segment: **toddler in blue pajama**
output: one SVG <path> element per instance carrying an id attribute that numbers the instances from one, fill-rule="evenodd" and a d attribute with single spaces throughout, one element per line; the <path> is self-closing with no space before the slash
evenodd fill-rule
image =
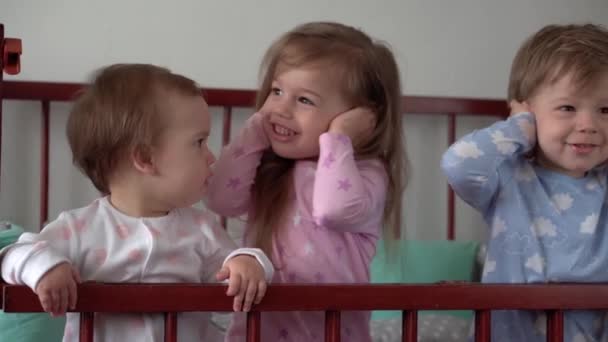
<path id="1" fill-rule="evenodd" d="M 608 282 L 607 180 L 608 138 L 608 32 L 602 26 L 590 25 L 553 25 L 545 27 L 528 39 L 519 50 L 513 62 L 509 87 L 510 118 L 465 136 L 450 147 L 443 157 L 441 167 L 457 195 L 480 212 L 490 227 L 488 234 L 488 251 L 481 282 L 488 283 Z M 546 340 L 546 318 L 543 311 L 492 311 L 492 341 L 540 342 Z M 607 317 L 604 311 L 566 311 L 564 323 L 565 342 L 608 341 Z"/>

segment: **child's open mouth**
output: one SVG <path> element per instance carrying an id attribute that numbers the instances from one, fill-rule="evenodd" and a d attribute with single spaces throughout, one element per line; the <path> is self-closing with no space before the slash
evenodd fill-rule
<path id="1" fill-rule="evenodd" d="M 278 135 L 287 137 L 292 136 L 296 134 L 296 132 L 286 127 L 276 124 L 272 124 L 273 131 Z"/>
<path id="2" fill-rule="evenodd" d="M 580 143 L 582 144 L 576 143 L 574 144 L 568 144 L 574 151 L 575 152 L 579 154 L 587 154 L 591 152 L 597 145 L 592 144 L 588 144 Z"/>

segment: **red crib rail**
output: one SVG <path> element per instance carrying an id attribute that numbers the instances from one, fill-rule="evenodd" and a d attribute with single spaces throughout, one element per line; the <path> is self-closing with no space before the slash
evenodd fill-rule
<path id="1" fill-rule="evenodd" d="M 279 284 L 270 286 L 262 303 L 254 306 L 254 310 L 248 314 L 247 327 L 247 342 L 260 341 L 260 311 L 326 311 L 325 341 L 340 341 L 340 312 L 344 310 L 403 310 L 403 341 L 414 342 L 417 338 L 417 310 L 475 310 L 476 317 L 475 338 L 477 342 L 490 341 L 490 310 L 509 309 L 536 310 L 546 310 L 548 314 L 547 325 L 547 341 L 563 341 L 563 310 L 583 309 L 587 310 L 608 309 L 608 285 L 590 284 L 510 285 L 451 284 L 429 285 L 345 285 L 339 284 L 317 285 L 285 285 Z M 81 312 L 81 341 L 92 341 L 94 312 L 111 313 L 165 313 L 166 341 L 175 341 L 178 331 L 176 312 L 205 311 L 231 311 L 232 305 L 231 298 L 225 296 L 226 287 L 222 285 L 180 284 L 139 284 L 135 285 L 101 284 L 80 284 L 78 302 L 74 312 Z M 42 312 L 37 296 L 26 286 L 5 286 L 3 292 L 5 312 Z"/>
<path id="2" fill-rule="evenodd" d="M 76 94 L 86 85 L 78 83 L 61 83 L 9 81 L 2 82 L 0 79 L 0 99 L 37 101 L 41 101 L 42 124 L 41 139 L 41 178 L 40 227 L 46 222 L 48 217 L 48 187 L 49 157 L 48 153 L 50 102 L 59 101 L 72 101 Z M 456 119 L 458 115 L 492 116 L 504 117 L 508 112 L 508 106 L 504 100 L 414 96 L 403 96 L 403 102 L 404 114 L 413 113 L 427 115 L 448 115 L 448 145 L 454 143 L 456 136 Z M 231 131 L 232 109 L 236 107 L 251 108 L 255 100 L 255 91 L 238 89 L 206 89 L 202 90 L 209 105 L 213 107 L 223 107 L 222 144 L 230 142 Z M 451 240 L 455 238 L 455 201 L 453 191 L 448 186 L 447 222 L 446 237 Z M 224 226 L 226 221 L 222 219 Z"/>

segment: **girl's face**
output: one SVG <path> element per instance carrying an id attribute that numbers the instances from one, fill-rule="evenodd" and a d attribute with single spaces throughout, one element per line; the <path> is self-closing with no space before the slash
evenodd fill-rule
<path id="1" fill-rule="evenodd" d="M 270 93 L 259 111 L 265 115 L 264 128 L 274 152 L 282 157 L 292 159 L 301 159 L 314 158 L 319 155 L 319 138 L 321 134 L 327 131 L 332 120 L 338 115 L 351 108 L 339 88 L 338 83 L 328 76 L 332 72 L 326 67 L 315 65 L 305 65 L 300 67 L 277 69 L 282 71 L 276 74 L 273 80 Z"/>

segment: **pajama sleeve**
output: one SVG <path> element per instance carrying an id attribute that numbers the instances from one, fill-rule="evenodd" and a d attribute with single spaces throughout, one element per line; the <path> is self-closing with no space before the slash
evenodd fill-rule
<path id="1" fill-rule="evenodd" d="M 210 179 L 206 201 L 206 206 L 220 215 L 233 217 L 245 214 L 249 209 L 251 197 L 251 188 L 264 151 L 269 148 L 270 144 L 263 129 L 263 119 L 261 113 L 257 113 L 248 119 L 242 131 L 232 142 L 223 149 L 214 167 L 213 175 Z"/>
<path id="2" fill-rule="evenodd" d="M 523 158 L 534 148 L 536 137 L 536 129 L 534 117 L 531 113 L 520 113 L 505 120 L 497 122 L 487 128 L 475 131 L 465 136 L 452 145 L 443 155 L 441 163 L 442 169 L 454 191 L 466 202 L 480 211 L 485 212 L 491 204 L 499 190 L 502 179 L 510 179 L 513 175 L 512 167 L 519 158 Z"/>
<path id="3" fill-rule="evenodd" d="M 82 227 L 63 212 L 55 221 L 51 222 L 39 233 L 23 233 L 15 244 L 10 245 L 0 251 L 2 278 L 10 284 L 25 284 L 34 291 L 40 279 L 51 269 L 62 262 L 71 263 L 77 259 L 79 244 L 78 231 Z"/>
<path id="4" fill-rule="evenodd" d="M 214 218 L 210 218 L 210 214 L 205 214 L 204 220 L 197 220 L 204 222 L 201 226 L 201 230 L 205 238 L 200 246 L 200 249 L 206 261 L 202 266 L 202 282 L 216 282 L 215 275 L 223 266 L 227 261 L 236 256 L 241 255 L 248 255 L 255 258 L 264 271 L 266 281 L 271 282 L 274 273 L 274 269 L 272 263 L 263 251 L 257 248 L 237 248 L 236 244 Z"/>
<path id="5" fill-rule="evenodd" d="M 316 224 L 341 231 L 354 232 L 363 232 L 381 223 L 386 199 L 388 180 L 387 174 L 383 163 L 375 159 L 359 161 L 355 160 L 351 139 L 343 134 L 325 133 L 320 136 L 320 153 L 315 178 L 313 193 L 313 216 Z"/>

